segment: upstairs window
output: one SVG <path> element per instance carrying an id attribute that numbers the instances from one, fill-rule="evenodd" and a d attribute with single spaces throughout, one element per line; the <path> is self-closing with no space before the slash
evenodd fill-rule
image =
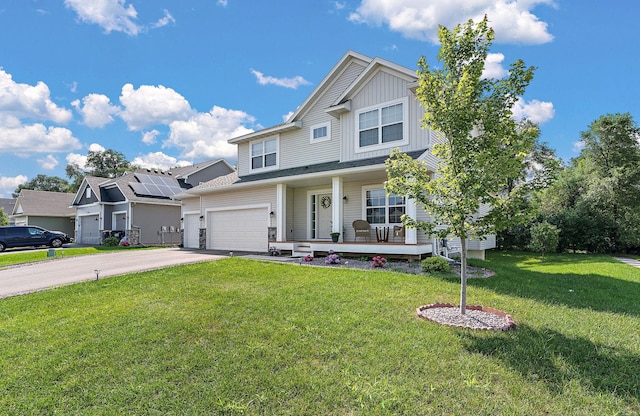
<path id="1" fill-rule="evenodd" d="M 254 142 L 250 143 L 251 153 L 251 170 L 258 170 L 273 167 L 277 167 L 278 163 L 278 153 L 277 155 L 278 141 L 276 137 L 272 139 Z"/>
<path id="2" fill-rule="evenodd" d="M 328 123 L 324 123 L 311 126 L 310 131 L 310 143 L 314 143 L 319 142 L 326 141 L 331 139 L 330 135 L 330 131 L 331 127 L 330 122 L 326 122 Z"/>
<path id="3" fill-rule="evenodd" d="M 402 215 L 406 213 L 406 202 L 405 198 L 394 194 L 386 195 L 386 191 L 381 188 L 370 188 L 364 190 L 365 208 L 365 219 L 371 224 L 400 224 Z"/>
<path id="4" fill-rule="evenodd" d="M 379 107 L 365 109 L 357 114 L 357 149 L 361 150 L 374 150 L 376 147 L 383 148 L 399 145 L 407 141 L 406 119 L 407 101 L 406 99 L 399 102 L 395 102 L 383 105 Z"/>

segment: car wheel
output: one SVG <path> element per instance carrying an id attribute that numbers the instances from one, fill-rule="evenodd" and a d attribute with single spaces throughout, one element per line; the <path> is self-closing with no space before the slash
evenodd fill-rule
<path id="1" fill-rule="evenodd" d="M 4 243 L 0 243 L 0 252 L 2 252 L 6 249 L 6 245 Z"/>
<path id="2" fill-rule="evenodd" d="M 57 239 L 53 239 L 50 243 L 50 246 L 54 248 L 60 248 L 63 244 L 62 240 L 55 238 Z"/>

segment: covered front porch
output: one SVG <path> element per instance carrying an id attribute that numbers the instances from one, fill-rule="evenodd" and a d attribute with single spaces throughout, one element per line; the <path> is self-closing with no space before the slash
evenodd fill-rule
<path id="1" fill-rule="evenodd" d="M 325 254 L 331 251 L 338 253 L 342 255 L 355 257 L 364 256 L 371 257 L 379 255 L 386 257 L 399 258 L 413 260 L 418 260 L 431 255 L 433 251 L 433 245 L 430 243 L 416 244 L 407 244 L 400 242 L 339 242 L 335 243 L 331 241 L 283 241 L 281 242 L 273 241 L 269 243 L 269 250 L 277 250 L 283 254 L 291 255 L 293 257 L 303 257 L 307 255 L 315 256 Z"/>

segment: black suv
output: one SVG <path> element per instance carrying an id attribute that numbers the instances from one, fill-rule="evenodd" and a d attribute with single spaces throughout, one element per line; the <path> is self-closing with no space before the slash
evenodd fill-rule
<path id="1" fill-rule="evenodd" d="M 36 246 L 48 246 L 58 248 L 66 243 L 70 243 L 71 241 L 68 235 L 61 232 L 51 231 L 35 226 L 0 226 L 0 252 L 4 251 L 6 248 Z"/>

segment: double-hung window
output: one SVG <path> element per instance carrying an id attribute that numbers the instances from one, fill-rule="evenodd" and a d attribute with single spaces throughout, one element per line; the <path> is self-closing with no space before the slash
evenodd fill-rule
<path id="1" fill-rule="evenodd" d="M 278 163 L 278 139 L 276 138 L 266 140 L 253 142 L 250 144 L 251 152 L 251 170 L 263 169 L 273 167 L 277 167 Z"/>
<path id="2" fill-rule="evenodd" d="M 367 221 L 371 224 L 398 224 L 402 222 L 401 217 L 406 211 L 406 201 L 405 197 L 398 196 L 394 194 L 387 195 L 385 190 L 381 188 L 369 188 L 364 190 L 364 207 L 365 211 L 364 214 Z"/>
<path id="3" fill-rule="evenodd" d="M 407 141 L 407 127 L 406 116 L 408 101 L 406 99 L 394 102 L 377 107 L 371 107 L 363 110 L 357 114 L 357 148 L 360 150 L 368 150 L 377 147 L 386 147 L 395 146 Z"/>

